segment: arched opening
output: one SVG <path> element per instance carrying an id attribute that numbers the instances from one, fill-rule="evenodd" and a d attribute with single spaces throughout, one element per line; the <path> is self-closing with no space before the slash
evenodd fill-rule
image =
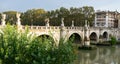
<path id="1" fill-rule="evenodd" d="M 90 34 L 92 35 L 89 36 L 91 42 L 96 42 L 97 40 L 97 34 L 94 32 Z"/>
<path id="2" fill-rule="evenodd" d="M 80 35 L 76 33 L 73 33 L 69 38 L 69 39 L 74 38 L 73 43 L 77 44 L 81 44 L 82 43 L 82 39 Z"/>
<path id="3" fill-rule="evenodd" d="M 44 34 L 42 36 L 41 34 L 38 38 L 43 42 L 47 41 L 46 42 L 48 41 L 54 43 L 55 43 L 54 39 L 52 39 L 54 38 L 48 35 Z"/>
<path id="4" fill-rule="evenodd" d="M 108 34 L 109 33 L 105 32 L 103 34 L 103 39 L 107 39 L 108 38 Z"/>

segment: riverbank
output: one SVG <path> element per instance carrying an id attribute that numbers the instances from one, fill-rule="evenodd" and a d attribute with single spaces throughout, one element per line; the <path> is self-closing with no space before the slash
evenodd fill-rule
<path id="1" fill-rule="evenodd" d="M 102 46 L 111 46 L 116 45 L 120 45 L 120 41 L 119 41 L 114 44 L 112 44 L 108 41 L 100 43 L 91 43 L 91 45 Z"/>

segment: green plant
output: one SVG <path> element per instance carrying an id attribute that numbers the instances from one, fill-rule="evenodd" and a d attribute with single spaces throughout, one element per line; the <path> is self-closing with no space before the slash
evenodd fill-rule
<path id="1" fill-rule="evenodd" d="M 1 29 L 0 36 L 0 64 L 70 64 L 75 58 L 74 47 L 73 49 L 72 42 L 73 40 L 72 39 L 65 42 L 64 43 L 64 39 L 60 39 L 59 45 L 58 46 L 54 45 L 56 43 L 53 40 L 53 39 L 45 37 L 44 38 L 42 37 L 36 37 L 35 35 L 31 34 L 29 34 L 29 30 L 28 29 L 23 32 L 17 30 L 16 26 L 7 25 L 5 28 Z"/>
<path id="2" fill-rule="evenodd" d="M 115 45 L 117 42 L 116 38 L 115 37 L 111 37 L 110 43 L 111 45 Z"/>
<path id="3" fill-rule="evenodd" d="M 18 32 L 18 31 L 16 27 L 17 26 L 12 26 L 9 25 L 5 26 L 5 27 L 1 29 L 0 36 L 0 56 L 1 64 L 12 64 L 21 63 L 26 61 L 26 54 L 28 47 L 27 49 L 28 44 L 32 42 L 32 37 L 31 36 L 27 36 L 28 32 L 27 29 L 24 33 Z"/>

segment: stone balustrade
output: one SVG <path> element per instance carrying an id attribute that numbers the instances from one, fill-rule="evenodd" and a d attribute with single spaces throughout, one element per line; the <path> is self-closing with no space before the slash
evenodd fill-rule
<path id="1" fill-rule="evenodd" d="M 72 27 L 66 27 L 66 29 L 83 29 L 83 27 L 79 27 L 76 26 Z"/>
<path id="2" fill-rule="evenodd" d="M 35 30 L 40 29 L 42 30 L 43 29 L 60 29 L 60 26 L 48 26 L 50 27 L 44 26 L 28 26 L 29 29 L 37 29 Z M 26 27 L 27 26 L 22 26 L 22 29 L 25 29 Z"/>
<path id="3" fill-rule="evenodd" d="M 50 27 L 44 26 L 27 26 L 29 29 L 60 29 L 62 27 L 60 26 L 48 26 Z M 68 30 L 73 29 L 83 29 L 83 27 L 77 27 L 73 26 L 75 27 L 65 27 L 65 29 L 70 29 Z M 22 29 L 25 29 L 26 27 L 26 26 L 22 26 Z"/>

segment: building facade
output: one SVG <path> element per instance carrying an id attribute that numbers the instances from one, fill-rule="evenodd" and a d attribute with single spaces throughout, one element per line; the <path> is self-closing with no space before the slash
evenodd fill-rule
<path id="1" fill-rule="evenodd" d="M 96 12 L 95 15 L 95 22 L 94 23 L 95 27 L 112 27 L 117 28 L 119 23 L 118 24 L 119 20 L 118 22 L 118 18 L 120 15 L 120 13 L 116 11 L 100 11 L 100 10 Z"/>

